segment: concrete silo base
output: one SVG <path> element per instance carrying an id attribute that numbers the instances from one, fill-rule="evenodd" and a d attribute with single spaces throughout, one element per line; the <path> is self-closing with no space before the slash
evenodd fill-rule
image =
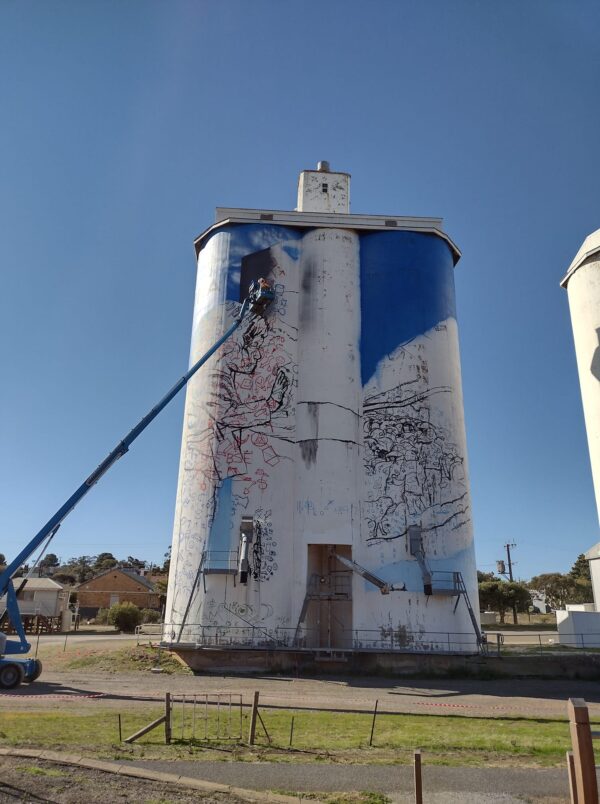
<path id="1" fill-rule="evenodd" d="M 532 677 L 600 680 L 600 654 L 526 656 L 495 656 L 476 654 L 425 653 L 360 651 L 262 650 L 238 648 L 190 647 L 173 650 L 195 673 L 251 674 L 272 673 L 314 675 L 324 674 L 445 677 Z"/>

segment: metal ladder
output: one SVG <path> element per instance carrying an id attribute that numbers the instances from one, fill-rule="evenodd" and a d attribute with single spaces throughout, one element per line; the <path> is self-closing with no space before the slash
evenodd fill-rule
<path id="1" fill-rule="evenodd" d="M 461 572 L 457 571 L 455 574 L 456 578 L 457 598 L 454 608 L 455 612 L 461 596 L 464 598 L 477 640 L 478 647 L 481 649 L 486 644 L 486 640 L 482 634 L 478 622 L 471 604 L 467 589 Z"/>
<path id="2" fill-rule="evenodd" d="M 190 594 L 182 620 L 177 639 L 177 642 L 180 642 L 182 634 L 196 590 L 203 568 L 205 561 L 206 551 L 203 551 L 196 575 L 191 589 Z"/>

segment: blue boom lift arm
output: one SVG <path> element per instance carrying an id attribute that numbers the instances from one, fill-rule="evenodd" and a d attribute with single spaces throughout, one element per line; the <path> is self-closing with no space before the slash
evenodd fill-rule
<path id="1" fill-rule="evenodd" d="M 234 322 L 216 342 L 175 384 L 168 392 L 127 434 L 57 511 L 5 569 L 0 574 L 0 598 L 6 596 L 6 612 L 19 637 L 19 641 L 9 640 L 0 640 L 0 687 L 7 686 L 2 684 L 2 654 L 24 654 L 30 650 L 30 645 L 27 641 L 21 620 L 16 594 L 26 585 L 24 580 L 16 593 L 12 578 L 22 564 L 47 540 L 47 546 L 66 517 L 118 459 L 128 452 L 131 445 L 172 400 L 206 362 L 231 336 L 241 324 L 248 313 L 262 315 L 265 310 L 274 298 L 274 291 L 266 280 L 260 279 L 251 283 L 248 294 L 243 302 Z"/>

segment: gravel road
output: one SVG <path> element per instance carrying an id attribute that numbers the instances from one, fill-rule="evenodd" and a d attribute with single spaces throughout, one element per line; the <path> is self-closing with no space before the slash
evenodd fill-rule
<path id="1" fill-rule="evenodd" d="M 370 711 L 377 699 L 380 712 L 451 714 L 492 717 L 517 716 L 566 718 L 566 703 L 569 697 L 582 697 L 589 703 L 592 717 L 600 718 L 600 687 L 595 682 L 529 679 L 483 680 L 407 680 L 403 679 L 326 677 L 313 679 L 278 676 L 256 676 L 252 677 L 220 676 L 157 675 L 150 673 L 93 673 L 79 670 L 64 672 L 44 672 L 42 678 L 33 684 L 0 694 L 0 709 L 43 709 L 56 706 L 57 700 L 73 699 L 81 709 L 137 706 L 139 701 L 162 700 L 166 691 L 176 694 L 198 694 L 206 692 L 242 693 L 246 703 L 250 702 L 254 690 L 259 690 L 261 707 L 324 708 L 344 710 Z"/>

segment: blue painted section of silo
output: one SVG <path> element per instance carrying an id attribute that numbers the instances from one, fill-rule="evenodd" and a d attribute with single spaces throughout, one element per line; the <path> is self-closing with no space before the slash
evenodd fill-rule
<path id="1" fill-rule="evenodd" d="M 211 525 L 207 542 L 207 549 L 209 553 L 209 558 L 206 564 L 206 569 L 227 569 L 229 560 L 229 553 L 236 548 L 233 537 L 231 523 L 233 511 L 232 490 L 232 478 L 225 478 L 216 494 L 214 518 Z"/>
<path id="2" fill-rule="evenodd" d="M 399 346 L 426 332 L 439 323 L 451 317 L 456 319 L 453 258 L 449 245 L 437 236 L 406 231 L 363 234 L 360 239 L 361 271 L 361 373 L 363 386 L 373 376 L 381 359 L 390 354 Z"/>
<path id="3" fill-rule="evenodd" d="M 223 267 L 226 277 L 226 299 L 239 302 L 240 296 L 240 282 L 242 258 L 246 256 L 269 248 L 278 243 L 283 243 L 282 247 L 294 259 L 298 259 L 299 249 L 295 241 L 300 241 L 304 232 L 284 226 L 272 224 L 230 224 L 220 227 L 213 232 L 211 237 L 225 233 L 231 235 L 229 257 L 227 265 Z M 245 296 L 246 288 L 242 288 L 242 295 Z M 202 244 L 204 248 L 210 237 Z"/>

